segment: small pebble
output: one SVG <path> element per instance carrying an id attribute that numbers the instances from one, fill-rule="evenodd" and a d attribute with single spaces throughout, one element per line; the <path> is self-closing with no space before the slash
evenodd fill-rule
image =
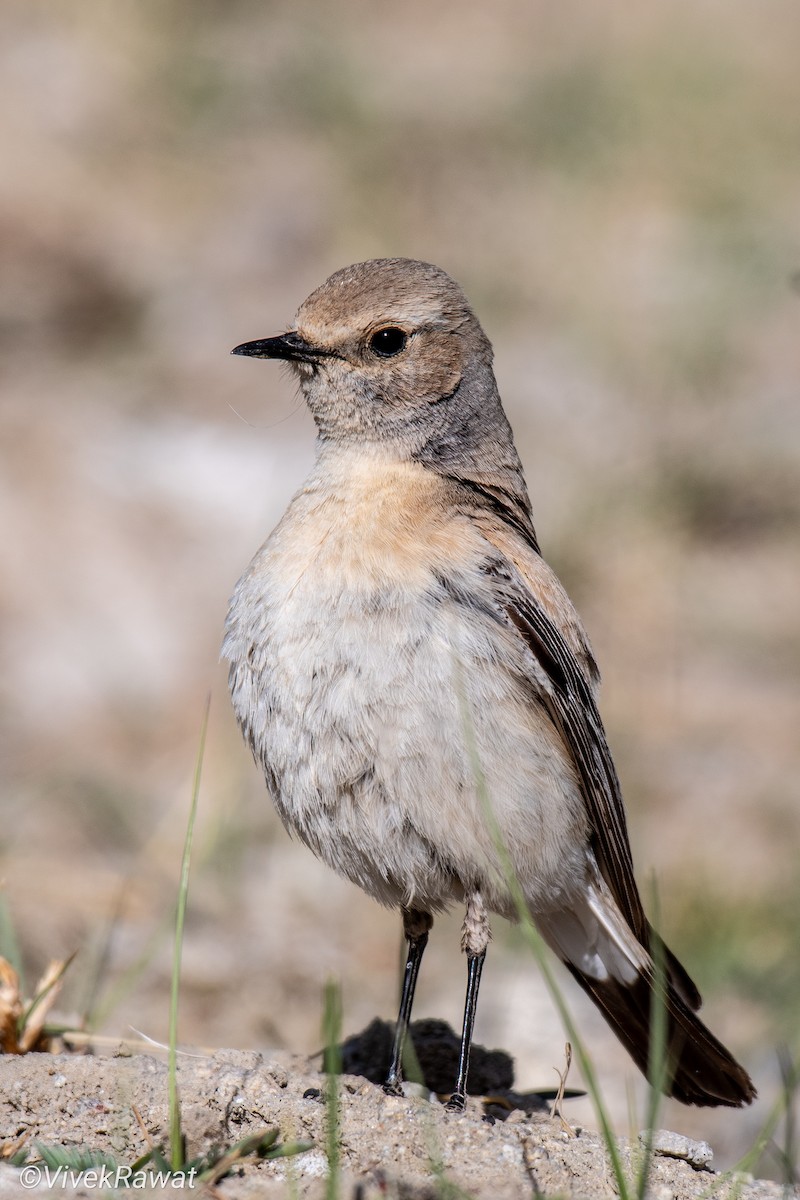
<path id="1" fill-rule="evenodd" d="M 316 1177 L 327 1177 L 329 1174 L 329 1165 L 326 1156 L 319 1150 L 313 1149 L 308 1152 L 300 1156 L 296 1160 L 298 1173 L 305 1176 Z"/>
<path id="2" fill-rule="evenodd" d="M 269 1063 L 266 1067 L 268 1075 L 277 1086 L 282 1089 L 287 1087 L 289 1080 L 289 1075 L 285 1068 L 279 1064 L 275 1063 Z"/>
<path id="3" fill-rule="evenodd" d="M 655 1155 L 670 1157 L 687 1161 L 696 1169 L 708 1169 L 713 1159 L 713 1152 L 709 1144 L 704 1141 L 695 1141 L 683 1135 L 666 1130 L 655 1130 L 652 1134 L 652 1150 Z M 643 1131 L 639 1133 L 639 1142 L 646 1144 L 648 1137 L 648 1131 Z"/>

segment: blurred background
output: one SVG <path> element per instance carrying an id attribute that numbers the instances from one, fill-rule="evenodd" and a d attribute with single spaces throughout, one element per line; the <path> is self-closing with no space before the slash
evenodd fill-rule
<path id="1" fill-rule="evenodd" d="M 541 544 L 583 614 L 604 673 L 602 708 L 624 786 L 638 871 L 646 896 L 657 890 L 663 930 L 705 992 L 707 1021 L 753 1070 L 762 1098 L 748 1113 L 697 1113 L 669 1105 L 663 1124 L 713 1141 L 724 1165 L 748 1148 L 780 1092 L 776 1047 L 798 1044 L 798 779 L 800 775 L 800 404 L 800 10 L 787 0 L 548 4 L 547 0 L 313 4 L 305 0 L 85 0 L 80 6 L 5 0 L 0 15 L 0 363 L 1 861 L 6 946 L 16 940 L 30 986 L 48 959 L 76 951 L 60 1010 L 105 1032 L 166 1037 L 172 911 L 206 696 L 212 694 L 183 971 L 181 1040 L 202 1046 L 318 1048 L 323 980 L 342 978 L 346 1033 L 395 1012 L 400 921 L 330 874 L 283 833 L 229 711 L 218 646 L 229 592 L 312 462 L 314 429 L 288 378 L 272 365 L 229 357 L 233 344 L 282 331 L 302 299 L 336 267 L 378 255 L 406 255 L 436 261 L 462 282 L 495 346 L 498 381 L 527 472 Z M 565 1038 L 519 935 L 498 922 L 482 992 L 477 1038 L 515 1054 L 520 1087 L 552 1086 Z M 567 982 L 621 1133 L 643 1120 L 643 1085 L 601 1020 Z M 464 978 L 456 915 L 438 922 L 422 975 L 417 1012 L 460 1024 Z M 574 1104 L 567 1115 L 594 1123 L 589 1108 Z"/>

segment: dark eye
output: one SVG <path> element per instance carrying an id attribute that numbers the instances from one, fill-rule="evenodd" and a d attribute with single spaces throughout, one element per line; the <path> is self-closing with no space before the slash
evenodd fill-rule
<path id="1" fill-rule="evenodd" d="M 406 347 L 408 340 L 408 335 L 401 329 L 397 327 L 385 327 L 372 334 L 369 340 L 369 345 L 373 352 L 382 357 L 391 357 L 397 355 Z"/>

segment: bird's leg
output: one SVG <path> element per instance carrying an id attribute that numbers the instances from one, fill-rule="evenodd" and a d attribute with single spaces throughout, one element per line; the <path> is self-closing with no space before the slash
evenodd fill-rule
<path id="1" fill-rule="evenodd" d="M 403 909 L 403 926 L 408 945 L 407 959 L 403 979 L 400 1007 L 396 1028 L 391 1064 L 384 1089 L 388 1094 L 401 1095 L 403 1074 L 402 1067 L 403 1050 L 408 1029 L 416 984 L 422 957 L 433 921 L 430 913 L 414 909 Z"/>
<path id="2" fill-rule="evenodd" d="M 470 1052 L 481 974 L 491 932 L 485 907 L 480 892 L 476 890 L 468 894 L 465 918 L 462 928 L 461 948 L 467 954 L 468 976 L 461 1044 L 457 1077 L 454 1091 L 446 1106 L 450 1111 L 463 1111 L 466 1104 L 466 1090 Z"/>

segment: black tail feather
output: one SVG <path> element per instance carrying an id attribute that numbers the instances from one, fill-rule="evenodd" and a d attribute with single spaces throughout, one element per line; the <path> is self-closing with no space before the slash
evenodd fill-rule
<path id="1" fill-rule="evenodd" d="M 741 1107 L 755 1099 L 756 1090 L 748 1074 L 698 1018 L 687 1001 L 700 997 L 682 967 L 676 980 L 678 988 L 669 980 L 665 996 L 661 990 L 656 1002 L 666 1005 L 666 1038 L 667 1052 L 666 1073 L 663 1090 L 683 1103 L 692 1105 Z M 602 1011 L 613 1030 L 643 1073 L 649 1074 L 650 1030 L 655 986 L 654 977 L 643 974 L 630 986 L 613 979 L 599 982 L 567 963 L 569 970 Z M 673 975 L 673 956 L 667 952 L 667 971 Z"/>

